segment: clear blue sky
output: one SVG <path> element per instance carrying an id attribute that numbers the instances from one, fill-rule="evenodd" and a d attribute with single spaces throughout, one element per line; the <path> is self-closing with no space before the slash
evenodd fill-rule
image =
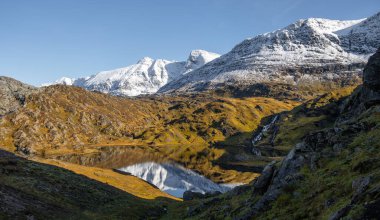
<path id="1" fill-rule="evenodd" d="M 38 85 L 44 82 L 54 81 L 62 76 L 74 77 L 90 75 L 100 71 L 127 66 L 134 63 L 144 56 L 174 60 L 185 60 L 192 49 L 203 49 L 219 53 L 226 53 L 235 45 L 246 38 L 283 27 L 301 18 L 316 17 L 335 19 L 357 19 L 371 16 L 380 10 L 380 0 L 218 0 L 0 0 L 0 75 L 6 75 L 30 84 Z"/>

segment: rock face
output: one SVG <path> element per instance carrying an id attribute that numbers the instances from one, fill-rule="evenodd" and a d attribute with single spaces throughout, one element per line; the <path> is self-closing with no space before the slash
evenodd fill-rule
<path id="1" fill-rule="evenodd" d="M 169 83 L 159 90 L 162 92 L 185 91 L 196 91 L 208 89 L 214 89 L 226 84 L 240 86 L 266 82 L 277 82 L 293 84 L 324 82 L 333 82 L 337 84 L 342 84 L 360 78 L 358 75 L 370 55 L 374 53 L 380 43 L 380 13 L 367 19 L 344 21 L 314 18 L 300 20 L 282 29 L 273 32 L 260 35 L 242 42 L 236 46 L 229 52 L 198 69 Z"/>
<path id="2" fill-rule="evenodd" d="M 220 56 L 217 54 L 203 50 L 193 50 L 186 61 L 172 61 L 161 59 L 154 59 L 147 57 L 140 60 L 135 64 L 127 67 L 107 71 L 103 71 L 91 76 L 82 78 L 74 79 L 64 77 L 53 83 L 49 83 L 42 85 L 45 86 L 55 84 L 72 85 L 81 87 L 91 91 L 97 91 L 119 96 L 136 96 L 142 94 L 152 94 L 167 83 L 202 66 L 207 63 Z"/>
<path id="3" fill-rule="evenodd" d="M 345 112 L 347 113 L 341 117 L 338 121 L 346 120 L 349 118 L 359 114 L 372 106 L 380 104 L 380 47 L 375 54 L 369 58 L 368 62 L 363 72 L 363 83 L 362 87 L 355 92 L 351 97 L 345 106 L 343 106 Z"/>
<path id="4" fill-rule="evenodd" d="M 0 106 L 0 116 L 14 111 L 25 103 L 25 97 L 33 92 L 38 91 L 34 87 L 24 84 L 18 81 L 8 77 L 0 76 L 0 101 L 1 99 Z"/>
<path id="5" fill-rule="evenodd" d="M 363 77 L 363 82 L 364 86 L 369 88 L 373 90 L 380 90 L 380 47 L 373 56 L 372 55 L 368 62 L 368 65 L 365 67 Z"/>

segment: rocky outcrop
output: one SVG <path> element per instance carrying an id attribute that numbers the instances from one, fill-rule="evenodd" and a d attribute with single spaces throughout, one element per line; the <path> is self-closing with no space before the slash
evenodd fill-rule
<path id="1" fill-rule="evenodd" d="M 367 65 L 364 70 L 363 79 L 363 83 L 364 87 L 366 87 L 372 90 L 380 90 L 380 47 L 375 54 L 370 58 Z"/>
<path id="2" fill-rule="evenodd" d="M 342 113 L 344 113 L 337 121 L 340 123 L 347 121 L 351 118 L 363 112 L 368 109 L 372 106 L 380 104 L 380 47 L 375 54 L 371 56 L 363 72 L 363 85 L 356 90 L 346 102 L 346 103 L 342 108 Z"/>
<path id="3" fill-rule="evenodd" d="M 25 104 L 26 96 L 37 90 L 37 89 L 29 85 L 24 84 L 18 81 L 8 77 L 2 76 L 0 76 L 0 116 L 7 114 L 16 110 L 21 106 Z"/>

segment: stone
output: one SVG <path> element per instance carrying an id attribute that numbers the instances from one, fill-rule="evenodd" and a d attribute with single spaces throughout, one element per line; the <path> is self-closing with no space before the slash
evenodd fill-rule
<path id="1" fill-rule="evenodd" d="M 275 165 L 276 161 L 272 161 L 271 163 L 265 166 L 263 170 L 261 175 L 258 178 L 253 181 L 254 191 L 256 193 L 262 194 L 263 193 L 266 191 L 270 184 L 275 170 Z"/>
<path id="2" fill-rule="evenodd" d="M 380 47 L 375 54 L 370 57 L 368 62 L 363 72 L 363 83 L 364 87 L 371 88 L 369 89 L 376 90 L 380 90 Z"/>
<path id="3" fill-rule="evenodd" d="M 369 176 L 365 176 L 367 177 L 362 177 L 355 179 L 352 183 L 352 188 L 354 191 L 354 192 L 353 196 L 356 197 L 363 193 L 368 187 L 371 181 L 371 177 Z"/>
<path id="4" fill-rule="evenodd" d="M 0 116 L 3 115 L 16 111 L 17 109 L 25 104 L 26 98 L 28 95 L 32 93 L 37 91 L 37 89 L 31 86 L 22 83 L 18 81 L 8 77 L 2 76 L 0 76 L 0 100 L 1 98 L 0 107 Z"/>

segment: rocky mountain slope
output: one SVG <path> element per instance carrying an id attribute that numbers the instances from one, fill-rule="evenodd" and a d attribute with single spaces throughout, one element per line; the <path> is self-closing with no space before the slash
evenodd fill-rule
<path id="1" fill-rule="evenodd" d="M 176 208 L 182 208 L 183 212 L 180 216 L 184 218 L 199 219 L 317 219 L 377 219 L 379 215 L 380 199 L 380 159 L 380 127 L 380 49 L 370 58 L 364 70 L 363 85 L 358 87 L 351 95 L 337 102 L 340 108 L 340 113 L 335 115 L 334 123 L 319 130 L 315 129 L 293 140 L 295 145 L 281 162 L 274 161 L 266 166 L 261 176 L 248 185 L 236 189 L 221 196 L 200 200 L 195 203 L 176 206 Z M 329 109 L 324 105 L 313 107 L 309 117 L 316 113 L 317 109 Z"/>
<path id="2" fill-rule="evenodd" d="M 23 106 L 27 95 L 28 95 L 36 91 L 37 89 L 31 86 L 22 83 L 18 81 L 8 77 L 0 76 L 0 101 L 1 99 L 0 106 L 0 116 L 2 116 L 8 113 L 12 112 L 16 110 L 21 106 Z"/>
<path id="3" fill-rule="evenodd" d="M 135 64 L 127 67 L 108 71 L 103 71 L 89 77 L 74 79 L 64 77 L 53 83 L 43 84 L 46 86 L 53 84 L 73 85 L 81 87 L 91 91 L 97 91 L 105 93 L 109 93 L 113 95 L 125 96 L 134 96 L 142 94 L 151 94 L 156 92 L 160 88 L 168 82 L 188 73 L 200 67 L 218 57 L 220 56 L 217 54 L 202 50 L 193 50 L 186 61 L 179 62 L 160 59 L 155 60 L 148 57 L 143 58 Z"/>
<path id="4" fill-rule="evenodd" d="M 342 21 L 316 18 L 302 19 L 284 28 L 245 40 L 236 46 L 228 53 L 196 70 L 169 83 L 159 90 L 159 92 L 188 91 L 196 91 L 219 88 L 227 85 L 236 87 L 249 86 L 256 83 L 285 83 L 291 85 L 323 84 L 340 86 L 360 82 L 360 72 L 369 56 L 375 52 L 380 42 L 380 12 L 366 19 L 347 21 Z"/>

